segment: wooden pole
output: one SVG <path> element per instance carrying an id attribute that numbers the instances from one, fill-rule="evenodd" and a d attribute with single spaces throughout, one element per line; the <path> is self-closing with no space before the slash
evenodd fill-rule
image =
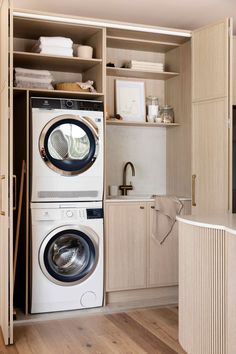
<path id="1" fill-rule="evenodd" d="M 21 218 L 22 207 L 23 195 L 24 187 L 26 168 L 26 164 L 24 159 L 22 162 L 21 176 L 20 187 L 19 195 L 18 210 L 17 220 L 16 231 L 15 245 L 14 250 L 13 275 L 14 283 L 14 287 L 15 285 L 16 268 L 17 262 L 18 251 L 19 241 L 20 230 Z"/>

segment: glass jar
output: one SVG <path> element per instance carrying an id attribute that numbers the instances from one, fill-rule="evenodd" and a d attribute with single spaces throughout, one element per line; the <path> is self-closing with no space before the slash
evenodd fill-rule
<path id="1" fill-rule="evenodd" d="M 147 120 L 150 122 L 154 122 L 155 120 L 159 115 L 159 102 L 157 97 L 155 96 L 148 96 L 147 99 Z"/>
<path id="2" fill-rule="evenodd" d="M 174 112 L 172 107 L 168 105 L 165 105 L 161 110 L 161 115 L 163 123 L 174 123 Z"/>

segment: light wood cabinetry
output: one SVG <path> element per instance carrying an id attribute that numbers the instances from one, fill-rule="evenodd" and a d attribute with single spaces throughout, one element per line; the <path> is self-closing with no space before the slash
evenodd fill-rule
<path id="1" fill-rule="evenodd" d="M 178 284 L 178 229 L 176 222 L 170 234 L 162 245 L 155 237 L 154 232 L 155 214 L 154 203 L 152 202 L 147 203 L 148 213 L 148 227 L 147 231 L 148 235 L 148 247 L 147 280 L 147 287 L 173 286 Z M 183 201 L 183 208 L 180 215 L 187 215 L 191 213 L 191 201 Z"/>
<path id="2" fill-rule="evenodd" d="M 216 100 L 210 101 L 205 101 L 193 104 L 193 108 L 192 127 L 193 131 L 192 140 L 192 172 L 196 174 L 195 185 L 195 196 L 196 206 L 193 207 L 193 214 L 212 212 L 223 212 L 227 210 L 228 206 L 228 125 L 228 121 L 225 115 L 227 108 L 227 99 L 224 98 Z"/>
<path id="3" fill-rule="evenodd" d="M 173 230 L 162 245 L 155 237 L 153 233 L 154 220 L 155 216 L 154 202 L 106 202 L 106 226 L 105 230 L 106 238 L 106 292 L 165 286 L 173 286 L 178 284 L 178 235 L 177 224 L 175 224 Z M 182 214 L 190 214 L 190 201 L 184 201 Z"/>
<path id="4" fill-rule="evenodd" d="M 167 133 L 167 171 L 170 177 L 167 178 L 167 193 L 178 195 L 188 195 L 190 176 L 190 138 L 185 139 L 190 130 L 190 73 L 193 72 L 194 127 L 193 132 L 195 142 L 200 142 L 203 129 L 211 130 L 208 135 L 209 145 L 205 139 L 203 144 L 208 151 L 203 158 L 199 156 L 200 145 L 194 146 L 192 158 L 200 158 L 205 161 L 204 168 L 209 168 L 204 157 L 212 155 L 214 149 L 222 149 L 214 152 L 214 161 L 209 166 L 215 170 L 208 175 L 216 176 L 220 168 L 220 177 L 214 178 L 213 185 L 221 184 L 216 193 L 212 190 L 210 195 L 214 203 L 225 205 L 226 201 L 223 195 L 228 187 L 226 174 L 228 162 L 223 162 L 223 155 L 227 161 L 226 152 L 228 141 L 223 134 L 227 135 L 225 123 L 229 116 L 228 98 L 229 94 L 229 59 L 227 37 L 228 20 L 213 26 L 194 32 L 193 55 L 193 68 L 190 64 L 190 43 L 186 43 L 187 38 L 173 34 L 151 33 L 151 28 L 146 32 L 103 27 L 91 26 L 81 19 L 65 18 L 63 23 L 57 17 L 46 20 L 38 14 L 27 12 L 28 18 L 19 15 L 13 17 L 13 28 L 9 25 L 8 20 L 12 21 L 12 16 L 8 17 L 9 0 L 1 0 L 1 10 L 0 35 L 1 40 L 0 63 L 0 86 L 1 90 L 0 107 L 1 146 L 0 157 L 0 175 L 4 176 L 1 182 L 1 208 L 5 213 L 0 216 L 0 228 L 2 236 L 0 240 L 0 299 L 1 303 L 0 324 L 3 331 L 5 343 L 13 342 L 12 264 L 13 242 L 13 183 L 12 152 L 15 144 L 12 113 L 18 99 L 13 102 L 12 94 L 14 90 L 14 97 L 24 97 L 23 101 L 27 103 L 32 95 L 42 96 L 96 99 L 102 99 L 114 116 L 114 80 L 118 77 L 124 77 L 131 80 L 138 77 L 146 82 L 146 95 L 158 95 L 161 105 L 168 103 L 174 106 L 176 123 Z M 158 247 L 154 247 L 151 231 L 151 212 L 148 208 L 149 203 L 126 203 L 119 206 L 110 204 L 106 208 L 106 242 L 105 247 L 107 258 L 107 291 L 114 293 L 119 290 L 141 289 L 168 284 L 176 284 L 176 238 L 169 239 L 164 252 Z M 84 81 L 90 79 L 95 80 L 97 93 L 89 93 L 19 88 L 13 88 L 13 64 L 34 68 L 53 69 L 54 81 Z M 95 55 L 92 60 L 58 57 L 31 53 L 31 48 L 41 35 L 48 36 L 64 36 L 72 38 L 73 42 L 93 46 Z M 164 74 L 114 68 L 106 68 L 106 63 L 115 59 L 119 67 L 124 59 L 133 59 L 162 62 L 166 65 Z M 202 102 L 213 102 L 217 126 L 212 130 L 213 115 L 203 110 Z M 172 256 L 171 264 L 166 265 L 166 254 L 170 252 Z M 29 112 L 26 111 L 24 125 L 29 128 Z M 29 171 L 29 150 L 26 155 L 27 171 Z M 155 250 L 161 254 L 159 260 L 155 259 Z M 193 166 L 204 166 L 194 160 Z M 209 118 L 205 126 L 202 117 Z M 196 185 L 200 176 L 201 172 L 197 172 Z M 160 263 L 165 263 L 164 270 L 159 267 Z M 200 198 L 200 192 L 196 191 L 196 198 Z M 29 180 L 27 180 L 27 194 L 29 191 Z M 221 142 L 216 144 L 216 135 Z M 195 117 L 201 118 L 196 122 Z M 159 273 L 154 270 L 157 266 Z M 225 121 L 221 121 L 223 114 Z M 220 192 L 221 196 L 215 197 Z"/>
<path id="5" fill-rule="evenodd" d="M 229 18 L 213 25 L 205 27 L 193 32 L 192 47 L 192 64 L 193 62 L 192 88 L 193 92 L 192 97 L 193 102 L 192 111 L 192 164 L 193 186 L 192 184 L 193 206 L 192 210 L 194 214 L 208 212 L 218 212 L 227 211 L 229 207 L 231 198 L 230 185 L 230 149 L 231 143 L 229 139 L 230 134 L 228 123 L 232 115 L 231 96 L 231 87 L 229 80 L 231 66 L 230 43 L 232 38 Z"/>
<path id="6" fill-rule="evenodd" d="M 13 163 L 12 158 L 12 140 L 11 136 L 12 130 L 12 89 L 7 89 L 12 83 L 12 76 L 8 74 L 11 67 L 11 61 L 8 53 L 12 51 L 11 24 L 11 12 L 8 7 L 8 1 L 0 1 L 0 41 L 1 45 L 0 56 L 0 140 L 1 144 L 0 153 L 0 310 L 0 324 L 5 344 L 9 344 L 13 342 L 13 253 L 13 236 L 12 231 L 13 220 L 12 216 L 13 212 L 12 207 L 12 191 L 9 187 L 12 182 L 12 167 Z"/>
<path id="7" fill-rule="evenodd" d="M 175 48 L 181 47 L 188 39 L 174 34 L 171 38 L 162 34 L 146 33 L 135 31 L 118 30 L 108 29 L 107 32 L 107 62 L 111 62 L 114 63 L 115 67 L 106 67 L 107 81 L 107 101 L 108 111 L 111 117 L 115 115 L 114 93 L 115 79 L 119 77 L 126 79 L 141 79 L 145 81 L 146 97 L 150 95 L 158 96 L 160 105 L 162 106 L 169 103 L 166 99 L 165 94 L 165 88 L 166 82 L 179 75 L 179 65 L 166 64 L 166 59 L 169 52 Z M 131 60 L 135 60 L 147 62 L 158 62 L 164 64 L 164 72 L 158 71 L 128 69 L 123 67 L 126 64 Z"/>
<path id="8" fill-rule="evenodd" d="M 106 290 L 109 291 L 134 289 L 146 287 L 146 264 L 147 244 L 146 229 L 147 225 L 146 210 L 146 203 L 108 203 L 106 207 Z"/>
<path id="9" fill-rule="evenodd" d="M 40 69 L 51 70 L 55 82 L 68 82 L 93 80 L 97 93 L 86 93 L 86 97 L 90 97 L 103 96 L 104 92 L 105 61 L 105 29 L 99 27 L 82 25 L 73 23 L 68 23 L 57 21 L 52 21 L 26 18 L 22 17 L 14 17 L 13 25 L 14 27 L 13 50 L 13 59 L 14 67 L 25 67 L 33 69 Z M 32 52 L 32 48 L 40 36 L 65 36 L 72 39 L 74 46 L 74 53 L 79 44 L 89 45 L 93 47 L 93 59 L 86 59 L 75 57 L 67 57 L 63 56 L 42 54 Z M 72 92 L 65 92 L 73 97 L 85 97 L 84 92 Z M 63 92 L 50 90 L 49 95 L 56 95 Z M 39 95 L 45 94 L 44 90 L 38 90 Z M 33 92 L 38 92 L 35 88 Z"/>
<path id="10" fill-rule="evenodd" d="M 155 214 L 154 203 L 147 203 L 148 213 L 148 253 L 147 276 L 147 287 L 153 287 L 174 285 L 178 285 L 178 239 L 177 224 L 175 224 L 172 231 L 163 244 L 161 244 L 156 238 L 153 232 L 155 230 L 154 226 L 155 220 Z"/>
<path id="11" fill-rule="evenodd" d="M 227 19 L 215 24 L 201 28 L 193 32 L 192 43 L 192 70 L 193 90 L 192 95 L 193 101 L 198 101 L 228 96 L 228 70 L 229 48 L 229 20 Z"/>
<path id="12" fill-rule="evenodd" d="M 236 105 L 236 36 L 233 36 L 233 65 L 232 82 L 233 89 L 232 98 L 233 96 L 232 100 L 232 104 L 235 105 Z"/>
<path id="13" fill-rule="evenodd" d="M 179 71 L 179 75 L 165 82 L 165 92 L 166 102 L 174 107 L 175 115 L 175 122 L 179 124 L 179 128 L 166 130 L 166 191 L 168 195 L 191 196 L 191 130 L 191 42 L 189 41 L 178 47 L 166 53 L 166 65 L 172 68 Z"/>

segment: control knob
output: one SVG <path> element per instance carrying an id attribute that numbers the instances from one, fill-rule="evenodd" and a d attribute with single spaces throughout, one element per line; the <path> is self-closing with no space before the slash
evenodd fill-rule
<path id="1" fill-rule="evenodd" d="M 66 216 L 70 218 L 71 217 L 73 217 L 73 212 L 71 210 L 67 210 L 66 212 Z"/>
<path id="2" fill-rule="evenodd" d="M 66 100 L 65 102 L 65 106 L 68 108 L 72 108 L 73 106 L 73 101 L 70 100 Z"/>

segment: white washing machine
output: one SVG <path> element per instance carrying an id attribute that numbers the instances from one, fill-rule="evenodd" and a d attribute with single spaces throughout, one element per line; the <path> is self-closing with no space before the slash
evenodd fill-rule
<path id="1" fill-rule="evenodd" d="M 104 134 L 103 103 L 99 101 L 51 98 L 36 98 L 32 97 L 31 103 L 31 202 L 87 201 L 97 201 L 103 199 L 104 151 Z"/>
<path id="2" fill-rule="evenodd" d="M 39 313 L 89 308 L 103 306 L 103 300 L 103 211 L 101 202 L 82 203 L 31 203 L 31 306 L 31 313 Z"/>

